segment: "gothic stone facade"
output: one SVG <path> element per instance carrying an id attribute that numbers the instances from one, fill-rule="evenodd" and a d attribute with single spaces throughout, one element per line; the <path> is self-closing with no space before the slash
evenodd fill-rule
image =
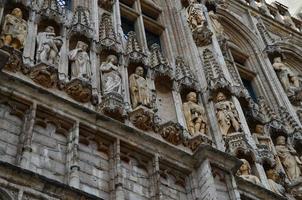
<path id="1" fill-rule="evenodd" d="M 302 199 L 302 103 L 302 21 L 291 16 L 286 7 L 277 2 L 270 5 L 263 0 L 73 0 L 1 0 L 0 5 L 1 34 L 0 42 L 0 199 L 11 200 L 41 199 L 88 200 L 92 199 L 141 200 L 149 199 L 164 200 L 263 200 Z"/>

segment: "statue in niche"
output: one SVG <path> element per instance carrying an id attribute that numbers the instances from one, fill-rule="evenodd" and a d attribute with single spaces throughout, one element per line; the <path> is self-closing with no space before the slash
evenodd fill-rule
<path id="1" fill-rule="evenodd" d="M 114 55 L 109 55 L 106 60 L 106 61 L 101 64 L 100 68 L 100 72 L 102 75 L 102 87 L 104 94 L 112 93 L 114 93 L 112 92 L 121 94 L 122 88 L 122 81 L 121 76 L 118 70 L 118 60 L 116 56 Z"/>
<path id="2" fill-rule="evenodd" d="M 46 63 L 44 64 L 54 65 L 58 63 L 59 54 L 59 50 L 63 43 L 61 37 L 57 37 L 55 33 L 54 27 L 50 26 L 47 26 L 44 32 L 40 32 L 37 37 L 37 41 L 38 47 L 36 55 L 36 59 L 38 63 L 41 62 Z"/>
<path id="3" fill-rule="evenodd" d="M 226 100 L 226 96 L 221 92 L 219 92 L 216 97 L 216 102 L 215 106 L 216 110 L 216 114 L 220 128 L 221 131 L 223 136 L 227 136 L 228 132 L 229 131 L 232 126 L 236 132 L 240 131 L 240 125 L 238 112 L 237 112 L 234 104 L 230 101 Z"/>
<path id="4" fill-rule="evenodd" d="M 140 105 L 145 105 L 143 106 L 151 107 L 151 99 L 150 97 L 151 93 L 150 89 L 148 86 L 147 80 L 143 77 L 144 75 L 144 71 L 143 67 L 140 66 L 136 68 L 135 73 L 131 74 L 129 78 L 130 84 L 130 91 L 133 109 L 134 109 Z"/>
<path id="5" fill-rule="evenodd" d="M 195 92 L 191 92 L 187 95 L 186 99 L 188 101 L 183 104 L 183 110 L 189 132 L 191 136 L 193 136 L 199 133 L 201 134 L 205 134 L 206 130 L 206 125 L 205 112 L 202 106 L 198 105 L 197 102 L 197 96 Z"/>
<path id="6" fill-rule="evenodd" d="M 243 163 L 237 173 L 237 175 L 238 175 L 244 179 L 253 183 L 256 184 L 260 185 L 261 184 L 259 178 L 256 176 L 251 174 L 251 168 L 249 162 L 245 159 L 240 159 Z"/>
<path id="7" fill-rule="evenodd" d="M 23 17 L 21 9 L 17 8 L 16 8 L 10 13 L 12 14 L 7 14 L 5 17 L 3 26 L 2 31 L 2 35 L 1 39 L 2 39 L 4 45 L 10 46 L 14 48 L 15 49 L 22 49 L 27 35 L 27 31 L 28 27 L 27 26 L 27 22 L 23 19 L 21 18 Z"/>
<path id="8" fill-rule="evenodd" d="M 71 68 L 71 79 L 75 78 L 79 78 L 90 79 L 91 75 L 90 60 L 88 52 L 87 54 L 88 47 L 89 46 L 85 43 L 81 41 L 78 41 L 75 49 L 71 50 L 69 53 L 69 60 L 72 61 Z"/>
<path id="9" fill-rule="evenodd" d="M 189 5 L 187 9 L 188 17 L 188 19 L 187 20 L 192 31 L 200 27 L 203 27 L 206 21 L 205 17 L 203 13 L 203 10 L 202 5 L 197 2 L 197 0 L 189 0 Z"/>
<path id="10" fill-rule="evenodd" d="M 269 185 L 272 191 L 282 196 L 285 194 L 285 189 L 280 183 L 281 180 L 279 179 L 281 178 L 279 174 L 276 170 L 277 169 L 270 169 L 266 171 L 266 173 L 268 180 Z"/>
<path id="11" fill-rule="evenodd" d="M 298 78 L 293 71 L 282 62 L 281 57 L 275 57 L 274 60 L 273 67 L 277 73 L 278 77 L 282 84 L 285 90 L 286 91 L 287 91 L 291 88 L 298 88 L 300 87 L 300 83 Z"/>
<path id="12" fill-rule="evenodd" d="M 297 152 L 291 147 L 289 147 L 286 143 L 286 138 L 283 136 L 278 136 L 276 140 L 276 147 L 277 154 L 281 162 L 288 177 L 290 181 L 294 181 L 298 179 L 301 175 L 301 171 L 300 166 L 301 168 L 302 163 L 298 156 L 297 157 Z"/>
<path id="13" fill-rule="evenodd" d="M 215 12 L 211 10 L 211 11 L 208 12 L 213 27 L 215 32 L 216 32 L 217 36 L 222 36 L 224 32 L 224 29 L 220 22 L 218 20 L 218 16 L 214 13 Z"/>
<path id="14" fill-rule="evenodd" d="M 255 130 L 253 134 L 253 137 L 257 144 L 265 145 L 269 147 L 269 148 L 271 151 L 270 138 L 264 135 L 264 126 L 261 124 L 257 124 L 255 128 Z"/>

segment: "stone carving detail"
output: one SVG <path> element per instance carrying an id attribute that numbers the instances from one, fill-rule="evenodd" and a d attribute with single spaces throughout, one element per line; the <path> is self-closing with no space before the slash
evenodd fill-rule
<path id="1" fill-rule="evenodd" d="M 175 79 L 176 83 L 175 86 L 177 91 L 181 91 L 181 89 L 186 88 L 194 89 L 197 90 L 197 83 L 196 78 L 192 72 L 190 68 L 185 62 L 183 58 L 184 57 L 177 57 L 176 60 L 176 72 Z"/>
<path id="2" fill-rule="evenodd" d="M 58 22 L 65 22 L 66 20 L 66 18 L 64 16 L 64 10 L 59 4 L 57 0 L 41 0 L 43 1 L 35 0 L 36 4 L 32 4 L 34 5 L 32 6 L 36 5 L 38 8 L 38 13 L 47 17 L 47 18 L 54 19 Z"/>
<path id="3" fill-rule="evenodd" d="M 159 130 L 159 134 L 166 140 L 171 143 L 175 145 L 178 145 L 182 143 L 183 141 L 183 128 L 180 124 L 176 123 L 170 121 L 164 124 L 160 125 Z"/>
<path id="4" fill-rule="evenodd" d="M 265 44 L 265 45 L 269 46 L 267 45 L 272 45 L 274 42 L 274 40 L 270 34 L 267 30 L 261 18 L 259 16 L 258 21 L 260 21 L 256 24 L 258 31 L 259 31 L 262 38 Z"/>
<path id="5" fill-rule="evenodd" d="M 281 183 L 282 181 L 283 173 L 281 172 L 279 172 L 275 169 L 270 169 L 266 171 L 266 173 L 268 180 L 269 185 L 272 191 L 282 196 L 284 196 L 285 192 L 286 192 L 285 189 Z"/>
<path id="6" fill-rule="evenodd" d="M 103 113 L 108 116 L 114 119 L 121 121 L 123 121 L 126 117 L 125 108 L 124 110 L 125 104 L 123 98 L 120 93 L 116 93 L 112 92 L 114 93 L 109 93 L 103 96 L 102 102 L 101 103 L 98 107 L 98 111 Z"/>
<path id="7" fill-rule="evenodd" d="M 226 136 L 225 139 L 226 146 L 227 152 L 233 155 L 237 155 L 238 152 L 241 152 L 245 154 L 251 153 L 255 154 L 255 153 L 252 147 L 250 146 L 244 133 L 240 132 L 236 132 L 238 133 L 232 133 Z"/>
<path id="8" fill-rule="evenodd" d="M 299 79 L 291 69 L 282 62 L 281 57 L 277 57 L 275 58 L 274 59 L 273 68 L 274 68 L 281 83 L 291 102 L 295 105 L 300 105 L 300 103 L 302 100 L 302 88 Z"/>
<path id="9" fill-rule="evenodd" d="M 118 60 L 116 56 L 114 55 L 109 55 L 106 60 L 106 61 L 101 64 L 100 70 L 100 74 L 102 74 L 102 88 L 103 92 L 105 95 L 109 93 L 116 93 L 121 94 L 122 88 L 122 79 L 118 69 Z"/>
<path id="10" fill-rule="evenodd" d="M 69 53 L 69 60 L 72 61 L 71 66 L 71 79 L 77 78 L 86 80 L 90 80 L 91 75 L 91 71 L 89 54 L 87 53 L 88 47 L 89 46 L 85 43 L 81 41 L 78 41 L 76 46 L 75 49 L 71 50 Z"/>
<path id="11" fill-rule="evenodd" d="M 227 80 L 226 79 L 223 72 L 221 68 L 218 64 L 213 54 L 209 49 L 205 49 L 203 53 L 203 58 L 205 70 L 206 79 L 207 81 L 208 87 L 210 91 L 215 90 L 221 88 L 229 87 L 230 85 L 229 81 Z"/>
<path id="12" fill-rule="evenodd" d="M 242 178 L 255 184 L 261 185 L 260 181 L 258 177 L 254 175 L 252 175 L 252 173 L 250 165 L 248 161 L 244 159 L 240 159 L 243 163 L 237 173 L 237 175 L 238 175 Z"/>
<path id="13" fill-rule="evenodd" d="M 136 35 L 134 31 L 130 31 L 128 34 L 128 38 L 126 48 L 126 58 L 128 62 L 127 62 L 128 64 L 133 63 L 145 63 L 146 61 L 146 54 L 145 56 L 137 40 Z"/>
<path id="14" fill-rule="evenodd" d="M 15 72 L 23 70 L 24 72 L 28 72 L 25 69 L 24 64 L 23 66 L 22 52 L 21 52 L 17 50 L 12 47 L 8 46 L 3 46 L 0 50 L 1 52 L 3 49 L 3 55 L 6 56 L 7 56 L 7 59 L 4 63 L 3 61 L 3 65 L 0 64 L 2 66 L 4 66 L 4 69 L 13 72 Z M 0 60 L 5 60 L 5 58 L 0 57 Z"/>
<path id="15" fill-rule="evenodd" d="M 97 49 L 98 47 L 99 51 L 104 50 L 112 50 L 116 52 L 120 52 L 119 44 L 116 33 L 115 32 L 112 23 L 111 15 L 107 14 L 103 14 L 102 17 L 99 29 L 99 41 L 97 44 Z"/>
<path id="16" fill-rule="evenodd" d="M 214 13 L 215 12 L 211 10 L 211 11 L 208 12 L 209 16 L 210 19 L 212 23 L 211 23 L 213 28 L 215 32 L 217 37 L 220 38 L 224 35 L 224 29 L 220 22 L 218 21 L 219 17 Z"/>
<path id="17" fill-rule="evenodd" d="M 276 140 L 276 151 L 279 158 L 281 162 L 290 181 L 293 182 L 301 178 L 301 167 L 302 163 L 300 159 L 297 155 L 297 152 L 288 144 L 287 143 L 286 138 L 283 136 L 278 136 Z"/>
<path id="18" fill-rule="evenodd" d="M 21 9 L 17 8 L 16 8 L 10 13 L 12 14 L 7 14 L 5 17 L 3 26 L 2 30 L 1 39 L 3 43 L 3 45 L 11 46 L 15 49 L 22 49 L 27 35 L 27 22 L 23 19 L 21 18 L 23 17 Z"/>
<path id="19" fill-rule="evenodd" d="M 215 106 L 216 112 L 216 116 L 219 124 L 220 130 L 223 136 L 227 136 L 227 135 L 231 129 L 232 128 L 233 128 L 233 132 L 239 132 L 241 128 L 240 125 L 238 112 L 237 111 L 234 104 L 230 101 L 227 100 L 225 95 L 221 92 L 219 92 L 216 97 L 216 102 Z"/>
<path id="20" fill-rule="evenodd" d="M 203 46 L 211 44 L 211 40 L 213 33 L 209 30 L 207 22 L 204 15 L 203 10 L 202 4 L 198 3 L 197 0 L 190 0 L 187 9 L 188 18 L 187 19 L 189 26 L 191 29 L 193 36 L 193 38 L 197 46 Z"/>
<path id="21" fill-rule="evenodd" d="M 135 126 L 140 129 L 145 131 L 149 131 L 153 129 L 154 127 L 154 117 L 155 117 L 153 112 L 149 109 L 143 106 L 139 106 L 133 111 L 129 114 L 130 120 L 134 125 Z"/>
<path id="22" fill-rule="evenodd" d="M 107 10 L 112 10 L 112 7 L 115 2 L 115 0 L 98 0 L 98 2 L 99 6 Z"/>
<path id="23" fill-rule="evenodd" d="M 38 46 L 36 54 L 36 62 L 39 63 L 41 62 L 50 65 L 54 65 L 56 66 L 58 64 L 60 47 L 62 46 L 62 40 L 60 36 L 57 37 L 55 33 L 54 27 L 50 26 L 48 26 L 45 30 L 44 32 L 40 32 L 37 37 L 37 42 Z"/>
<path id="24" fill-rule="evenodd" d="M 252 100 L 249 101 L 249 110 L 246 114 L 254 119 L 259 121 L 264 124 L 268 123 L 277 117 L 275 113 L 267 104 L 264 98 L 263 97 L 259 97 L 257 101 L 259 103 L 256 103 Z"/>
<path id="25" fill-rule="evenodd" d="M 87 54 L 88 45 L 82 41 L 78 41 L 76 48 L 70 51 L 69 54 L 69 60 L 72 61 L 71 66 L 71 77 L 70 81 L 66 84 L 64 90 L 65 88 L 66 93 L 72 97 L 74 99 L 80 102 L 85 103 L 91 100 L 92 93 L 92 89 L 90 81 L 91 77 L 90 59 L 88 53 Z"/>
<path id="26" fill-rule="evenodd" d="M 75 11 L 73 16 L 70 28 L 70 32 L 80 33 L 80 34 L 84 35 L 89 38 L 92 38 L 93 36 L 93 31 L 90 20 L 90 13 L 88 9 L 84 7 L 80 6 L 78 6 Z"/>
<path id="27" fill-rule="evenodd" d="M 150 58 L 150 63 L 153 74 L 154 75 L 160 75 L 164 76 L 165 75 L 171 77 L 169 78 L 173 78 L 173 74 L 172 76 L 173 71 L 166 58 L 162 55 L 160 47 L 158 44 L 153 44 L 151 47 L 151 54 L 149 60 Z"/>
<path id="28" fill-rule="evenodd" d="M 187 102 L 183 103 L 183 111 L 187 126 L 189 132 L 191 136 L 194 136 L 198 134 L 206 134 L 207 124 L 207 122 L 204 109 L 203 107 L 197 104 L 197 94 L 194 92 L 190 92 L 187 96 L 186 98 Z"/>
<path id="29" fill-rule="evenodd" d="M 193 137 L 186 137 L 184 142 L 184 146 L 188 147 L 193 151 L 194 151 L 202 144 L 204 144 L 212 146 L 212 140 L 206 135 L 199 134 Z"/>
<path id="30" fill-rule="evenodd" d="M 37 83 L 47 88 L 50 88 L 55 87 L 57 83 L 58 77 L 57 78 L 58 71 L 54 66 L 45 64 L 46 63 L 40 63 L 36 65 L 30 70 L 30 74 L 29 75 L 32 80 Z"/>
<path id="31" fill-rule="evenodd" d="M 135 73 L 131 74 L 129 78 L 130 86 L 130 92 L 131 96 L 132 108 L 134 109 L 140 105 L 142 105 L 150 108 L 151 106 L 151 91 L 148 85 L 147 81 L 144 77 L 144 69 L 140 66 L 136 68 Z"/>

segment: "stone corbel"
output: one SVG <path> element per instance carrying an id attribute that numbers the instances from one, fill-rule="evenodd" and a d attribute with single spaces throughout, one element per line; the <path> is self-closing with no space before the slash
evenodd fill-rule
<path id="1" fill-rule="evenodd" d="M 140 106 L 136 108 L 136 109 L 129 113 L 129 116 L 130 120 L 134 126 L 142 130 L 146 131 L 150 131 L 154 129 L 155 121 L 155 116 L 153 111 L 149 109 L 144 106 Z"/>
<path id="2" fill-rule="evenodd" d="M 179 145 L 182 143 L 183 143 L 184 138 L 183 131 L 184 133 L 184 129 L 180 124 L 170 121 L 168 122 L 163 124 L 159 126 L 159 133 L 164 139 L 170 143 L 174 144 L 175 145 Z"/>
<path id="3" fill-rule="evenodd" d="M 92 101 L 92 87 L 90 81 L 85 79 L 78 78 L 74 78 L 65 85 L 64 89 L 67 94 L 77 101 L 84 103 L 86 103 L 90 101 Z"/>
<path id="4" fill-rule="evenodd" d="M 31 69 L 29 73 L 29 77 L 35 82 L 47 88 L 53 88 L 57 86 L 58 78 L 58 70 L 55 66 L 43 63 L 40 63 L 31 68 Z"/>

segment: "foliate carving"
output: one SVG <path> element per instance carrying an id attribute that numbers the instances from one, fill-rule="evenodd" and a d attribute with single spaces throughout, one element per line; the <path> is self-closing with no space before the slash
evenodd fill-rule
<path id="1" fill-rule="evenodd" d="M 51 88 L 56 86 L 58 78 L 58 70 L 53 66 L 44 63 L 40 63 L 38 64 L 32 68 L 31 68 L 29 76 L 35 82 L 47 88 Z"/>
<path id="2" fill-rule="evenodd" d="M 134 126 L 135 126 L 140 129 L 145 131 L 149 131 L 153 129 L 154 125 L 154 113 L 149 109 L 143 106 L 139 106 L 133 111 L 129 114 L 130 120 Z"/>
<path id="3" fill-rule="evenodd" d="M 212 146 L 212 142 L 211 138 L 206 135 L 202 134 L 197 134 L 199 135 L 196 135 L 192 137 L 186 137 L 185 141 L 184 142 L 184 146 L 188 147 L 193 151 L 194 151 L 202 144 L 204 144 Z"/>
<path id="4" fill-rule="evenodd" d="M 78 6 L 75 11 L 71 22 L 70 28 L 70 32 L 73 33 L 79 33 L 84 35 L 89 38 L 92 38 L 93 36 L 93 31 L 90 19 L 90 13 L 88 9 L 84 7 L 80 6 Z"/>
<path id="5" fill-rule="evenodd" d="M 177 91 L 181 91 L 182 88 L 189 88 L 194 90 L 198 90 L 197 87 L 197 83 L 196 78 L 192 72 L 190 68 L 185 62 L 183 58 L 184 57 L 177 57 L 176 60 L 176 72 L 175 76 L 176 86 Z"/>
<path id="6" fill-rule="evenodd" d="M 165 75 L 171 77 L 169 78 L 173 78 L 173 74 L 172 76 L 173 70 L 167 60 L 162 54 L 160 46 L 157 44 L 153 44 L 151 47 L 151 54 L 149 60 L 150 58 L 150 63 L 152 71 L 153 71 L 154 75 Z"/>
<path id="7" fill-rule="evenodd" d="M 4 69 L 9 71 L 14 72 L 21 71 L 21 70 L 23 66 L 22 52 L 13 48 L 14 47 L 7 46 L 3 46 L 1 49 L 2 52 L 3 50 L 3 54 L 4 58 L 3 57 L 4 62 L 3 65 L 0 64 L 2 66 L 4 66 Z M 2 58 L 0 58 L 1 62 L 2 60 Z"/>
<path id="8" fill-rule="evenodd" d="M 205 49 L 203 53 L 203 57 L 205 72 L 207 82 L 208 86 L 208 89 L 211 91 L 221 88 L 229 87 L 230 85 L 229 81 L 225 78 L 224 74 L 221 68 L 217 62 L 213 54 L 209 49 Z"/>
<path id="9" fill-rule="evenodd" d="M 100 7 L 105 9 L 106 10 L 107 10 L 111 11 L 112 9 L 112 7 L 115 2 L 115 0 L 98 0 L 98 4 Z"/>
<path id="10" fill-rule="evenodd" d="M 257 153 L 258 159 L 260 163 L 268 163 L 271 165 L 269 166 L 274 166 L 276 164 L 274 155 L 273 154 L 269 147 L 270 146 L 268 146 L 264 144 L 256 144 L 257 148 Z"/>
<path id="11" fill-rule="evenodd" d="M 191 0 L 189 5 L 187 9 L 188 18 L 187 19 L 189 26 L 190 27 L 192 32 L 193 38 L 197 46 L 203 46 L 208 45 L 211 43 L 211 39 L 213 34 L 208 27 L 203 11 L 203 9 L 202 4 L 199 3 L 195 0 Z"/>
<path id="12" fill-rule="evenodd" d="M 166 140 L 171 143 L 175 145 L 178 145 L 182 143 L 183 141 L 183 128 L 180 124 L 176 123 L 170 121 L 164 124 L 160 125 L 159 130 L 159 134 Z"/>
<path id="13" fill-rule="evenodd" d="M 120 121 L 123 121 L 126 116 L 125 110 L 124 108 L 125 106 L 123 98 L 120 93 L 111 92 L 113 93 L 108 93 L 104 95 L 101 103 L 98 107 L 98 111 L 101 112 L 110 117 Z"/>
<path id="14" fill-rule="evenodd" d="M 235 85 L 242 86 L 243 86 L 239 73 L 237 72 L 236 67 L 235 68 L 233 61 L 232 63 L 229 59 L 225 59 L 226 64 L 227 68 L 230 73 L 235 84 Z"/>
<path id="15" fill-rule="evenodd" d="M 225 139 L 226 146 L 227 150 L 227 152 L 233 155 L 237 155 L 238 151 L 243 153 L 246 154 L 247 154 L 253 151 L 252 147 L 250 146 L 244 133 L 242 132 L 236 132 L 238 133 L 233 133 L 226 136 Z"/>
<path id="16" fill-rule="evenodd" d="M 7 14 L 4 19 L 4 23 L 2 29 L 1 39 L 4 45 L 13 47 L 15 49 L 22 49 L 27 35 L 27 22 L 23 19 L 22 18 L 23 15 L 21 9 L 17 8 L 16 8 L 10 13 L 12 14 Z"/>
<path id="17" fill-rule="evenodd" d="M 257 100 L 258 103 L 256 103 L 251 99 L 250 98 L 249 105 L 249 112 L 246 114 L 248 115 L 254 119 L 259 121 L 264 124 L 265 124 L 271 121 L 276 118 L 276 114 L 275 113 L 267 103 L 264 98 L 260 96 Z"/>
<path id="18" fill-rule="evenodd" d="M 128 38 L 126 47 L 126 51 L 125 56 L 126 54 L 126 59 L 128 60 L 127 64 L 134 63 L 145 63 L 146 57 L 146 56 L 143 52 L 137 40 L 136 35 L 134 31 L 130 31 L 128 34 Z"/>
<path id="19" fill-rule="evenodd" d="M 99 41 L 97 44 L 99 51 L 104 50 L 112 50 L 116 52 L 119 52 L 120 50 L 118 46 L 119 44 L 116 33 L 115 34 L 114 28 L 112 22 L 111 15 L 107 14 L 103 14 L 102 17 L 99 29 Z"/>
<path id="20" fill-rule="evenodd" d="M 90 101 L 92 96 L 92 88 L 90 83 L 91 82 L 86 79 L 80 78 L 75 78 L 70 81 L 71 82 L 66 83 L 65 87 L 64 89 L 67 94 L 77 101 L 84 103 L 86 103 Z"/>

